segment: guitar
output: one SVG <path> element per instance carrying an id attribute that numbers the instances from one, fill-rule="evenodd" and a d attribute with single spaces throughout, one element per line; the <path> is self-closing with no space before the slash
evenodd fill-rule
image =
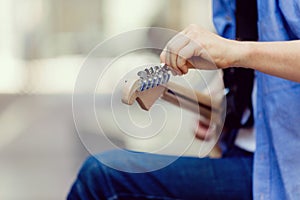
<path id="1" fill-rule="evenodd" d="M 169 81 L 172 71 L 166 64 L 160 64 L 162 65 L 147 68 L 143 71 L 139 71 L 137 75 L 140 78 L 133 80 L 126 80 L 123 89 L 122 102 L 126 104 L 131 105 L 136 101 L 138 102 L 139 106 L 143 109 L 148 111 L 157 100 L 158 99 L 162 99 L 182 108 L 187 109 L 198 114 L 203 117 L 207 119 L 207 122 L 213 122 L 217 124 L 217 125 L 221 123 L 221 117 L 223 113 L 223 109 L 224 98 L 213 98 L 208 95 L 195 90 L 190 89 L 180 85 L 174 82 Z"/>

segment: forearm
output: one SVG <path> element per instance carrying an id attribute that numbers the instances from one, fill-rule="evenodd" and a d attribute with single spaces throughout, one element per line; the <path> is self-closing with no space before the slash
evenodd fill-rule
<path id="1" fill-rule="evenodd" d="M 234 61 L 233 66 L 250 68 L 272 75 L 298 82 L 300 82 L 300 40 L 298 41 L 276 42 L 236 42 L 235 57 Z"/>
<path id="2" fill-rule="evenodd" d="M 243 42 L 225 39 L 202 28 L 196 25 L 190 25 L 185 29 L 174 37 L 172 39 L 167 45 L 161 55 L 161 61 L 174 69 L 178 74 L 187 73 L 189 68 L 206 69 L 211 69 L 233 67 L 242 67 L 255 69 L 264 73 L 280 77 L 294 81 L 300 82 L 300 40 L 295 41 L 275 42 Z"/>

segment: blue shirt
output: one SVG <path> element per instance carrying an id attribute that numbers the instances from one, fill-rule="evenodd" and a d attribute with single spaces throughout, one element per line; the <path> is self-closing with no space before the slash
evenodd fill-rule
<path id="1" fill-rule="evenodd" d="M 257 88 L 257 106 L 255 112 L 255 118 L 256 140 L 257 147 L 255 152 L 253 182 L 253 193 L 254 199 L 300 199 L 300 84 L 295 82 L 290 81 L 264 74 L 260 72 L 256 72 Z M 257 0 L 258 8 L 258 29 L 260 41 L 280 41 L 295 40 L 300 38 L 300 0 Z M 213 6 L 214 22 L 217 32 L 225 38 L 235 39 L 235 0 L 213 0 Z"/>

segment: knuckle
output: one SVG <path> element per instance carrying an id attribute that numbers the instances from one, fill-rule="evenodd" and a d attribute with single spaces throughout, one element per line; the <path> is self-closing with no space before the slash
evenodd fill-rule
<path id="1" fill-rule="evenodd" d="M 197 37 L 198 36 L 198 32 L 197 32 L 194 30 L 190 31 L 187 35 L 188 38 L 190 38 L 190 40 L 194 41 Z"/>
<path id="2" fill-rule="evenodd" d="M 185 60 L 181 58 L 180 57 L 177 61 L 177 65 L 178 67 L 182 67 L 185 63 Z"/>
<path id="3" fill-rule="evenodd" d="M 165 59 L 164 62 L 166 65 L 171 66 L 171 64 L 169 60 L 170 59 Z"/>
<path id="4" fill-rule="evenodd" d="M 168 47 L 168 53 L 175 53 L 175 47 L 171 45 Z"/>
<path id="5" fill-rule="evenodd" d="M 188 70 L 186 67 L 181 69 L 183 74 L 187 74 Z"/>
<path id="6" fill-rule="evenodd" d="M 177 66 L 180 68 L 180 70 L 184 72 L 185 70 L 186 72 L 186 65 Z"/>
<path id="7" fill-rule="evenodd" d="M 164 61 L 165 59 L 165 52 L 162 52 L 160 55 L 160 60 Z"/>

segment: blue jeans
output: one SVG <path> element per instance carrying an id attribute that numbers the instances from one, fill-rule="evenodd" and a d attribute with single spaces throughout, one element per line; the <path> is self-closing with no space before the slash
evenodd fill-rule
<path id="1" fill-rule="evenodd" d="M 252 173 L 253 157 L 252 153 L 247 152 L 235 147 L 222 158 L 217 159 L 189 157 L 180 157 L 171 164 L 161 169 L 155 171 L 142 173 L 130 173 L 116 170 L 101 163 L 98 159 L 102 159 L 113 162 L 114 166 L 119 165 L 128 168 L 146 168 L 150 165 L 154 165 L 159 160 L 170 159 L 172 156 L 159 155 L 144 153 L 138 153 L 137 156 L 128 156 L 124 151 L 116 150 L 103 153 L 96 156 L 88 158 L 81 169 L 77 178 L 68 196 L 68 200 L 81 199 L 106 199 L 110 200 L 121 199 L 128 200 L 143 199 L 162 200 L 185 199 L 191 200 L 196 199 L 252 199 Z M 126 156 L 127 163 L 124 162 L 124 156 Z"/>

